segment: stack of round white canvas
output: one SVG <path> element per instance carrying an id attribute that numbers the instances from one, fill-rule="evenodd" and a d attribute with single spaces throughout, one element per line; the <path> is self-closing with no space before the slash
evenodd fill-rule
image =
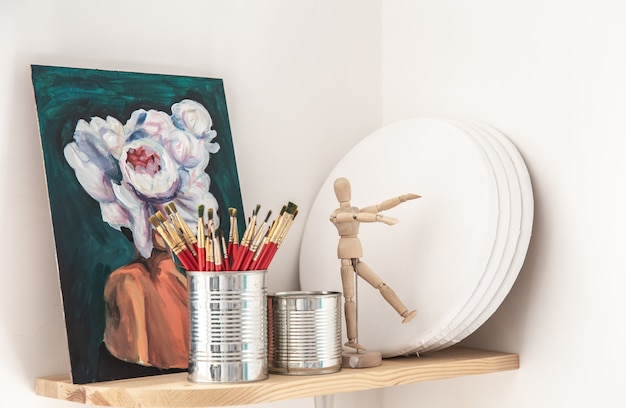
<path id="1" fill-rule="evenodd" d="M 494 313 L 510 290 L 521 268 L 530 240 L 533 216 L 533 200 L 530 179 L 522 157 L 510 140 L 497 130 L 486 124 L 438 119 L 418 118 L 397 122 L 375 132 L 356 145 L 333 169 L 323 184 L 308 214 L 300 252 L 300 282 L 302 290 L 342 290 L 339 261 L 336 249 L 339 237 L 328 216 L 339 206 L 333 190 L 334 179 L 348 177 L 352 186 L 352 206 L 362 208 L 408 192 L 418 194 L 423 198 L 406 202 L 383 213 L 400 220 L 395 226 L 362 223 L 359 236 L 364 248 L 363 262 L 367 263 L 410 309 L 418 309 L 418 315 L 409 324 L 402 324 L 400 316 L 387 304 L 378 291 L 361 279 L 357 279 L 358 341 L 369 349 L 379 351 L 386 357 L 437 350 L 456 344 L 477 329 Z"/>

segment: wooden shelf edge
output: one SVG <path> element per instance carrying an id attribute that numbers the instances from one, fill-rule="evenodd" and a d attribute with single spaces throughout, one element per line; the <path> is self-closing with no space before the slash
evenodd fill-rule
<path id="1" fill-rule="evenodd" d="M 443 350 L 418 356 L 384 359 L 382 366 L 365 369 L 342 369 L 339 373 L 303 376 L 272 375 L 264 381 L 230 384 L 198 384 L 187 381 L 187 373 L 181 373 L 114 381 L 85 384 L 72 384 L 68 375 L 37 378 L 35 382 L 36 395 L 97 406 L 113 406 L 135 408 L 148 406 L 158 408 L 224 406 L 256 404 L 288 399 L 293 399 L 387 387 L 418 382 L 519 369 L 519 354 L 483 350 L 454 346 Z"/>

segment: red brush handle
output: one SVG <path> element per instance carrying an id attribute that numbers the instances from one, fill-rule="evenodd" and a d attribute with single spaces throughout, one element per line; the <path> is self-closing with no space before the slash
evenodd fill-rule
<path id="1" fill-rule="evenodd" d="M 246 252 L 244 261 L 243 261 L 239 270 L 248 270 L 253 259 L 255 252 L 251 250 L 247 249 L 249 250 Z"/>
<path id="2" fill-rule="evenodd" d="M 236 249 L 235 258 L 233 262 L 232 269 L 232 270 L 236 271 L 240 271 L 243 265 L 246 255 L 248 251 L 248 248 L 243 246 L 238 246 Z"/>
<path id="3" fill-rule="evenodd" d="M 202 247 L 198 247 L 198 252 L 197 250 L 198 258 L 198 270 L 203 272 L 206 268 L 206 249 Z"/>
<path id="4" fill-rule="evenodd" d="M 196 260 L 188 249 L 186 249 L 177 254 L 184 268 L 188 271 L 194 271 L 198 270 L 198 265 Z"/>
<path id="5" fill-rule="evenodd" d="M 227 247 L 227 251 L 228 257 L 229 259 L 233 259 L 234 255 L 233 250 L 234 252 L 234 245 L 236 245 L 232 242 L 229 242 Z"/>
<path id="6" fill-rule="evenodd" d="M 255 253 L 251 263 L 249 264 L 248 269 L 249 270 L 257 270 L 257 266 L 258 267 L 263 256 L 267 250 L 266 247 L 269 245 L 265 243 L 262 243 L 259 247 Z"/>
<path id="7" fill-rule="evenodd" d="M 230 258 L 226 256 L 222 260 L 222 264 L 221 264 L 223 272 L 224 271 L 229 271 L 230 269 Z"/>
<path id="8" fill-rule="evenodd" d="M 269 266 L 273 257 L 276 252 L 278 247 L 276 243 L 269 243 L 267 249 L 262 253 L 258 263 L 259 269 L 266 270 Z"/>

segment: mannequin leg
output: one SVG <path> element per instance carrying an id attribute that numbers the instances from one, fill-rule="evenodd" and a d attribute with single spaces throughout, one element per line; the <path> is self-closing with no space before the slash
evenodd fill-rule
<path id="1" fill-rule="evenodd" d="M 357 320 L 356 315 L 355 292 L 354 282 L 355 278 L 355 272 L 350 259 L 341 259 L 341 276 L 343 289 L 344 303 L 344 309 L 348 342 L 344 345 L 353 348 L 362 350 L 366 349 L 363 346 L 357 343 Z"/>
<path id="2" fill-rule="evenodd" d="M 363 262 L 359 262 L 358 267 L 358 275 L 368 282 L 371 286 L 379 290 L 384 299 L 395 309 L 398 314 L 404 318 L 402 322 L 407 323 L 413 319 L 417 313 L 417 310 L 409 311 L 393 290 L 382 281 L 367 264 Z"/>

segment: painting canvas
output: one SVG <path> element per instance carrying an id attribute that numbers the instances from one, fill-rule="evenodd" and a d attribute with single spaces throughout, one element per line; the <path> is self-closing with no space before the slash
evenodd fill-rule
<path id="1" fill-rule="evenodd" d="M 150 217 L 157 211 L 164 213 L 171 207 L 189 224 L 197 221 L 199 205 L 214 209 L 214 221 L 228 220 L 228 207 L 239 208 L 238 218 L 244 213 L 222 79 L 34 65 L 31 69 L 55 242 L 71 367 L 72 382 L 79 384 L 183 371 L 187 370 L 188 326 L 186 277 L 167 245 L 150 225 Z"/>

